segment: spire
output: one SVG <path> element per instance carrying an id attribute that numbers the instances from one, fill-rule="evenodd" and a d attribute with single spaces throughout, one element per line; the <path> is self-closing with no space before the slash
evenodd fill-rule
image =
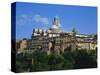
<path id="1" fill-rule="evenodd" d="M 77 32 L 75 28 L 74 29 L 73 27 L 72 32 L 76 34 Z"/>
<path id="2" fill-rule="evenodd" d="M 59 20 L 58 16 L 55 16 L 53 21 L 53 25 L 54 25 L 58 26 L 59 24 Z"/>
<path id="3" fill-rule="evenodd" d="M 57 16 L 54 17 L 52 28 L 51 26 L 52 32 L 57 33 L 59 32 L 59 20 Z"/>

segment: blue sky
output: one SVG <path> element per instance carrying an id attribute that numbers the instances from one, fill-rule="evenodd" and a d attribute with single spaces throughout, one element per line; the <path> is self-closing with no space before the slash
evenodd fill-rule
<path id="1" fill-rule="evenodd" d="M 30 38 L 32 33 L 33 28 L 38 28 L 47 29 L 52 26 L 52 23 L 54 16 L 58 16 L 60 21 L 61 27 L 60 25 L 60 29 L 67 32 L 71 32 L 73 28 L 77 28 L 75 29 L 79 32 L 77 33 L 84 34 L 93 34 L 97 33 L 97 8 L 95 7 L 80 6 L 64 5 L 44 4 L 33 3 L 29 3 L 17 2 L 16 5 L 16 35 L 17 39 L 26 38 Z"/>

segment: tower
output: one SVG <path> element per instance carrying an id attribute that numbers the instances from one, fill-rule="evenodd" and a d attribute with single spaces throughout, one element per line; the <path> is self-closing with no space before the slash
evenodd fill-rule
<path id="1" fill-rule="evenodd" d="M 58 16 L 55 16 L 53 21 L 53 25 L 59 26 L 59 20 Z"/>
<path id="2" fill-rule="evenodd" d="M 53 24 L 51 28 L 53 33 L 58 33 L 59 31 L 59 18 L 56 16 L 55 15 L 53 22 Z"/>

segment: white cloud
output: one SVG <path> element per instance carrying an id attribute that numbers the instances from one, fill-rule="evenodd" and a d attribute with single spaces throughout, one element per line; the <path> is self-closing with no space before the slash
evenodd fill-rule
<path id="1" fill-rule="evenodd" d="M 36 15 L 32 16 L 28 14 L 22 14 L 18 16 L 17 16 L 16 20 L 16 24 L 20 26 L 28 25 L 30 23 L 35 23 L 33 22 L 40 23 L 40 25 L 48 25 L 49 23 L 49 22 L 48 18 L 40 16 L 41 15 Z"/>
<path id="2" fill-rule="evenodd" d="M 41 16 L 39 15 L 35 15 L 33 18 L 34 21 L 36 22 L 40 22 Z"/>
<path id="3" fill-rule="evenodd" d="M 47 25 L 48 23 L 48 18 L 41 18 L 41 22 Z"/>
<path id="4" fill-rule="evenodd" d="M 45 25 L 48 25 L 49 21 L 48 22 L 48 18 L 40 16 L 41 15 L 35 15 L 33 19 L 33 21 L 38 22 L 36 23 L 41 23 Z"/>
<path id="5" fill-rule="evenodd" d="M 16 25 L 22 26 L 25 25 L 27 16 L 26 14 L 22 14 L 18 16 L 16 16 Z"/>
<path id="6" fill-rule="evenodd" d="M 16 25 L 23 26 L 27 24 L 27 25 L 32 21 L 32 17 L 31 19 L 30 15 L 26 14 L 22 14 L 18 16 L 16 16 Z"/>

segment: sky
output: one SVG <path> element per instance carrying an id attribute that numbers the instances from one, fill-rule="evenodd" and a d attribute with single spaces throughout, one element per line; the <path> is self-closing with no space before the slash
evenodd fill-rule
<path id="1" fill-rule="evenodd" d="M 31 36 L 33 28 L 49 29 L 52 25 L 52 22 L 55 16 L 58 16 L 59 17 L 60 25 L 60 30 L 68 32 L 71 32 L 73 28 L 76 28 L 76 31 L 80 34 L 96 34 L 97 32 L 97 7 L 82 6 L 66 5 L 61 5 L 55 4 L 57 5 L 51 4 L 45 4 L 33 3 L 17 2 L 16 5 L 16 35 L 17 39 L 27 38 L 31 38 Z"/>

